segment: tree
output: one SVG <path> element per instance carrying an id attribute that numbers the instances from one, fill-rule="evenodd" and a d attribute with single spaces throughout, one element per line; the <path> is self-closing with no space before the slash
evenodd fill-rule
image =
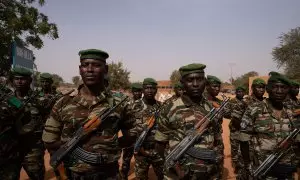
<path id="1" fill-rule="evenodd" d="M 300 80 L 300 70 L 299 72 L 300 66 L 300 27 L 296 27 L 298 28 L 292 29 L 287 33 L 283 33 L 279 38 L 280 42 L 278 46 L 274 48 L 273 49 L 272 53 L 273 57 L 273 60 L 277 63 L 277 67 L 279 68 L 283 67 L 286 75 L 290 78 L 293 79 Z"/>
<path id="2" fill-rule="evenodd" d="M 74 76 L 73 78 L 72 76 L 72 81 L 74 85 L 78 86 L 80 82 L 81 79 L 80 76 Z"/>
<path id="3" fill-rule="evenodd" d="M 249 77 L 257 76 L 259 75 L 258 73 L 254 71 L 249 71 L 251 72 L 246 73 L 239 77 L 238 76 L 235 80 L 234 79 L 232 84 L 236 87 L 239 86 L 245 86 L 243 87 L 248 88 L 249 84 Z"/>
<path id="4" fill-rule="evenodd" d="M 18 46 L 25 47 L 31 46 L 35 48 L 39 49 L 43 47 L 43 42 L 42 37 L 47 36 L 53 39 L 58 39 L 58 30 L 56 24 L 50 23 L 48 17 L 44 14 L 39 12 L 38 9 L 33 6 L 36 2 L 41 6 L 45 5 L 45 0 L 0 0 L 0 37 L 1 41 L 0 48 L 0 73 L 5 74 L 9 71 L 11 63 L 11 58 L 10 60 L 12 43 L 15 41 Z"/>
<path id="5" fill-rule="evenodd" d="M 56 74 L 52 74 L 53 81 L 53 85 L 55 86 L 59 86 L 60 84 L 64 82 L 63 78 L 60 76 Z"/>
<path id="6" fill-rule="evenodd" d="M 129 79 L 130 71 L 129 71 L 126 69 L 124 69 L 123 64 L 122 62 L 116 62 L 118 63 L 111 62 L 113 63 L 108 64 L 108 69 L 109 83 L 109 87 L 113 90 L 123 89 L 125 90 L 130 88 L 130 83 Z"/>
<path id="7" fill-rule="evenodd" d="M 180 82 L 181 76 L 179 71 L 178 70 L 174 70 L 171 74 L 170 76 L 170 80 L 172 85 L 177 84 L 175 83 Z"/>

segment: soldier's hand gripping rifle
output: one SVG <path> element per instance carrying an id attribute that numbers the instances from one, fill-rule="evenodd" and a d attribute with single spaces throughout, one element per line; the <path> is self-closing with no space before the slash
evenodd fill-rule
<path id="1" fill-rule="evenodd" d="M 272 154 L 267 157 L 253 173 L 253 175 L 252 175 L 254 178 L 263 179 L 275 164 L 279 161 L 281 157 L 285 155 L 286 152 L 290 150 L 291 146 L 292 145 L 294 140 L 297 136 L 299 134 L 300 130 L 299 128 L 295 129 L 294 129 L 290 135 L 289 135 L 278 144 Z"/>
<path id="2" fill-rule="evenodd" d="M 217 116 L 221 113 L 224 108 L 228 103 L 230 98 L 226 98 L 222 103 L 219 108 L 214 108 L 204 117 L 200 120 L 181 142 L 170 152 L 166 158 L 165 163 L 165 167 L 168 169 L 174 166 L 177 162 L 183 155 L 186 151 L 188 151 L 191 146 L 196 142 L 207 129 L 209 125 L 215 118 Z"/>
<path id="3" fill-rule="evenodd" d="M 73 137 L 67 142 L 60 147 L 57 151 L 53 153 L 50 159 L 50 165 L 54 168 L 55 168 L 61 163 L 68 153 L 70 153 L 81 140 L 93 131 L 91 131 L 88 133 L 85 132 L 83 126 L 82 126 L 75 132 Z M 125 102 L 128 98 L 128 96 L 124 97 L 119 103 L 105 111 L 91 118 L 100 118 L 102 124 L 105 120 L 106 120 L 109 115 L 119 106 Z"/>
<path id="4" fill-rule="evenodd" d="M 146 138 L 148 134 L 153 127 L 157 118 L 162 107 L 162 106 L 158 109 L 157 109 L 155 113 L 148 119 L 147 124 L 147 125 L 137 140 L 134 146 L 134 154 L 138 154 L 141 149 L 142 146 L 144 141 Z"/>

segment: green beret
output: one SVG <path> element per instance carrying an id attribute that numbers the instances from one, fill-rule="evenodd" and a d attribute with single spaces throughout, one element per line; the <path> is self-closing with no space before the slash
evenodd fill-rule
<path id="1" fill-rule="evenodd" d="M 241 90 L 246 91 L 246 88 L 243 86 L 239 86 L 236 88 L 236 92 L 237 90 Z"/>
<path id="2" fill-rule="evenodd" d="M 204 72 L 204 70 L 206 67 L 207 66 L 202 64 L 196 63 L 192 63 L 194 64 L 190 64 L 180 67 L 179 71 L 181 76 L 183 77 L 183 76 L 193 73 L 200 73 Z"/>
<path id="3" fill-rule="evenodd" d="M 290 80 L 291 87 L 292 86 L 298 86 L 299 88 L 300 84 L 300 83 L 294 80 Z"/>
<path id="4" fill-rule="evenodd" d="M 179 89 L 183 88 L 183 87 L 182 83 L 178 82 L 174 84 L 174 88 L 181 88 Z"/>
<path id="5" fill-rule="evenodd" d="M 265 81 L 264 80 L 260 78 L 257 78 L 253 80 L 252 85 L 252 86 L 255 85 L 266 85 Z"/>
<path id="6" fill-rule="evenodd" d="M 275 82 L 280 82 L 284 84 L 289 85 L 291 84 L 289 79 L 283 75 L 277 72 L 272 71 L 272 72 L 269 73 L 269 77 L 270 76 L 268 80 L 268 83 L 266 84 L 277 83 Z"/>
<path id="7" fill-rule="evenodd" d="M 80 60 L 87 59 L 93 59 L 97 60 L 106 61 L 106 60 L 109 56 L 107 52 L 101 50 L 95 49 L 88 49 L 86 50 L 82 50 L 79 52 Z"/>
<path id="8" fill-rule="evenodd" d="M 221 84 L 221 80 L 215 76 L 209 75 L 207 75 L 207 81 L 210 83 L 214 83 Z"/>
<path id="9" fill-rule="evenodd" d="M 31 76 L 32 74 L 33 73 L 29 70 L 25 68 L 20 67 L 16 67 L 11 70 L 12 75 L 16 76 L 20 75 L 18 76 Z"/>
<path id="10" fill-rule="evenodd" d="M 143 82 L 143 85 L 157 85 L 157 81 L 155 79 L 151 78 L 145 78 Z"/>
<path id="11" fill-rule="evenodd" d="M 40 73 L 40 77 L 41 81 L 42 79 L 47 80 L 53 80 L 52 75 L 48 73 L 42 73 L 41 75 Z"/>
<path id="12" fill-rule="evenodd" d="M 135 89 L 139 90 L 143 89 L 142 84 L 140 83 L 132 83 L 131 85 L 131 89 Z"/>

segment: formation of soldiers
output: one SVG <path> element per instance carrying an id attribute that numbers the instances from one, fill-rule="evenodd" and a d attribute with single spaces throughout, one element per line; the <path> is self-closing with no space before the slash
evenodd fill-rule
<path id="1" fill-rule="evenodd" d="M 62 94 L 52 90 L 51 86 L 53 82 L 51 75 L 47 73 L 40 74 L 40 89 L 35 90 L 29 89 L 32 80 L 30 71 L 22 68 L 13 68 L 10 77 L 13 89 L 3 84 L 0 88 L 1 107 L 0 128 L 0 180 L 18 180 L 21 168 L 25 169 L 30 179 L 37 180 L 44 180 L 44 153 L 46 148 L 53 159 L 57 153 L 74 138 L 78 129 L 82 129 L 82 135 L 74 148 L 67 152 L 59 166 L 54 167 L 57 179 L 84 180 L 94 180 L 103 179 L 108 180 L 119 179 L 126 180 L 130 169 L 130 161 L 134 155 L 135 161 L 134 172 L 137 179 L 148 180 L 148 169 L 152 166 L 158 180 L 169 179 L 213 180 L 222 179 L 224 156 L 224 146 L 222 138 L 222 124 L 223 118 L 230 119 L 230 137 L 232 162 L 238 179 L 244 180 L 251 179 L 293 179 L 294 175 L 299 167 L 300 149 L 300 137 L 298 133 L 292 140 L 292 145 L 280 156 L 273 167 L 262 177 L 253 176 L 253 172 L 262 165 L 266 158 L 277 149 L 279 143 L 295 130 L 299 128 L 300 122 L 299 115 L 300 103 L 297 97 L 299 90 L 299 84 L 276 72 L 271 72 L 268 82 L 258 78 L 253 81 L 252 88 L 252 95 L 245 97 L 246 87 L 236 87 L 236 96 L 228 101 L 227 97 L 218 98 L 221 86 L 221 80 L 214 76 L 205 74 L 205 65 L 196 63 L 183 66 L 179 68 L 181 78 L 180 82 L 174 86 L 175 95 L 164 102 L 160 102 L 155 99 L 157 91 L 157 81 L 152 78 L 145 78 L 141 84 L 135 83 L 131 85 L 132 97 L 123 102 L 123 98 L 129 98 L 123 93 L 114 93 L 108 88 L 109 80 L 107 76 L 108 68 L 106 61 L 109 56 L 106 52 L 94 49 L 79 51 L 80 61 L 79 70 L 83 83 L 76 89 L 66 94 Z M 166 166 L 166 162 L 183 141 L 188 136 L 195 137 L 189 146 L 177 156 L 176 161 L 172 166 Z M 141 148 L 136 152 L 137 140 L 143 133 L 147 133 L 141 144 Z M 108 109 L 112 109 L 106 117 L 102 116 Z M 121 156 L 123 151 L 121 167 L 118 162 Z M 151 125 L 150 121 L 154 116 L 155 123 Z M 200 131 L 196 128 L 195 124 L 200 124 Z M 263 97 L 266 91 L 269 98 Z"/>

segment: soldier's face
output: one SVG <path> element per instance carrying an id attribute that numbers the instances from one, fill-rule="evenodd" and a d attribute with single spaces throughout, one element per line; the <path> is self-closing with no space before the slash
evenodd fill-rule
<path id="1" fill-rule="evenodd" d="M 258 85 L 254 85 L 252 88 L 253 94 L 257 97 L 263 97 L 263 96 L 265 92 L 265 85 L 260 84 Z"/>
<path id="2" fill-rule="evenodd" d="M 298 95 L 299 93 L 299 86 L 291 86 L 290 89 L 290 95 L 294 97 Z"/>
<path id="3" fill-rule="evenodd" d="M 41 83 L 41 87 L 44 89 L 51 89 L 52 82 L 48 80 L 41 80 L 40 83 Z"/>
<path id="4" fill-rule="evenodd" d="M 244 95 L 245 95 L 245 91 L 243 90 L 239 90 L 241 89 L 237 90 L 236 91 L 236 98 L 239 99 L 243 99 Z"/>
<path id="5" fill-rule="evenodd" d="M 174 91 L 176 96 L 180 97 L 183 93 L 183 89 L 181 88 L 175 88 Z"/>
<path id="6" fill-rule="evenodd" d="M 21 90 L 29 88 L 31 83 L 31 77 L 23 76 L 14 76 L 13 79 L 13 83 L 14 87 L 18 90 Z"/>
<path id="7" fill-rule="evenodd" d="M 81 63 L 79 67 L 80 74 L 84 84 L 87 85 L 91 85 L 104 84 L 104 75 L 106 72 L 106 63 L 102 61 L 91 59 L 83 59 L 85 60 L 81 60 Z"/>
<path id="8" fill-rule="evenodd" d="M 185 91 L 185 92 L 188 96 L 193 98 L 193 97 L 197 98 L 201 97 L 203 92 L 204 92 L 206 82 L 205 75 L 204 73 L 192 73 L 184 76 L 181 81 L 184 87 Z"/>
<path id="9" fill-rule="evenodd" d="M 269 84 L 267 90 L 267 91 L 269 95 L 270 99 L 281 102 L 285 99 L 288 94 L 289 90 L 289 89 L 288 85 L 284 84 L 280 82 L 276 82 L 276 83 Z"/>
<path id="10" fill-rule="evenodd" d="M 132 90 L 132 92 L 134 100 L 140 99 L 142 96 L 142 90 Z"/>
<path id="11" fill-rule="evenodd" d="M 144 97 L 147 99 L 154 99 L 157 92 L 157 89 L 156 85 L 143 85 L 143 89 Z"/>
<path id="12" fill-rule="evenodd" d="M 207 87 L 207 92 L 212 96 L 214 96 L 212 97 L 218 96 L 218 95 L 220 91 L 220 84 L 216 83 L 208 83 L 206 89 Z"/>

